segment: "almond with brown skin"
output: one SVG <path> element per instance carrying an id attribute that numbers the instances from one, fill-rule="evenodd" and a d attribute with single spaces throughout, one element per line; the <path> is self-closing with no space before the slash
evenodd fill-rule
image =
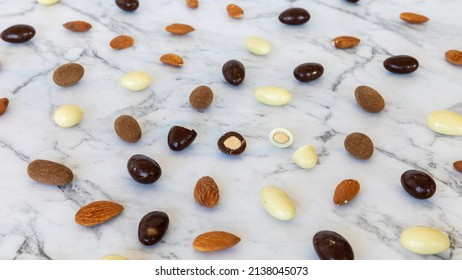
<path id="1" fill-rule="evenodd" d="M 462 160 L 458 160 L 460 161 L 455 161 L 453 164 L 454 169 L 460 172 L 462 172 Z"/>
<path id="2" fill-rule="evenodd" d="M 92 28 L 92 26 L 90 23 L 83 21 L 73 21 L 63 24 L 63 25 L 65 28 L 71 31 L 76 32 L 85 32 Z"/>
<path id="3" fill-rule="evenodd" d="M 408 12 L 404 12 L 400 14 L 400 18 L 404 21 L 414 24 L 421 24 L 426 22 L 430 19 L 427 17 L 419 14 Z"/>
<path id="4" fill-rule="evenodd" d="M 227 12 L 230 17 L 238 19 L 243 17 L 244 13 L 244 11 L 240 6 L 233 4 L 229 4 L 227 7 Z"/>
<path id="5" fill-rule="evenodd" d="M 4 114 L 9 104 L 9 99 L 7 98 L 0 98 L 0 116 Z"/>
<path id="6" fill-rule="evenodd" d="M 165 30 L 175 35 L 184 35 L 194 31 L 195 30 L 192 26 L 185 24 L 178 23 L 174 23 L 165 27 Z"/>
<path id="7" fill-rule="evenodd" d="M 125 35 L 119 35 L 111 40 L 110 45 L 110 47 L 116 50 L 120 50 L 125 49 L 130 47 L 134 44 L 134 40 L 132 37 Z"/>
<path id="8" fill-rule="evenodd" d="M 94 226 L 108 221 L 114 218 L 118 215 L 124 210 L 123 206 L 114 202 L 108 201 L 97 201 L 87 205 L 83 207 L 76 213 L 75 218 L 75 222 L 80 225 L 85 226 Z"/>
<path id="9" fill-rule="evenodd" d="M 344 49 L 356 47 L 360 42 L 360 39 L 357 38 L 352 36 L 339 36 L 333 39 L 332 38 L 332 43 L 336 48 L 340 49 Z"/>
<path id="10" fill-rule="evenodd" d="M 197 236 L 193 242 L 193 248 L 198 251 L 205 252 L 213 252 L 227 249 L 232 247 L 239 243 L 241 239 L 237 236 L 233 234 L 223 231 L 210 231 L 212 232 L 207 232 Z"/>
<path id="11" fill-rule="evenodd" d="M 165 54 L 160 57 L 160 61 L 166 64 L 177 67 L 181 67 L 183 64 L 184 63 L 182 58 L 178 55 L 172 53 L 169 53 Z"/>
<path id="12" fill-rule="evenodd" d="M 356 197 L 356 196 L 359 192 L 360 188 L 360 185 L 358 181 L 351 179 L 348 179 L 344 180 L 336 187 L 335 192 L 333 198 L 333 202 L 338 206 L 348 203 L 351 200 Z"/>
<path id="13" fill-rule="evenodd" d="M 188 7 L 192 8 L 196 8 L 200 5 L 199 4 L 198 0 L 186 0 L 186 3 Z"/>
<path id="14" fill-rule="evenodd" d="M 445 56 L 447 61 L 453 64 L 458 65 L 462 65 L 462 51 L 456 50 L 449 50 L 445 52 Z"/>
<path id="15" fill-rule="evenodd" d="M 198 204 L 208 207 L 213 207 L 217 205 L 219 200 L 219 189 L 214 179 L 208 176 L 204 176 L 198 180 L 195 186 L 194 191 L 194 198 Z"/>

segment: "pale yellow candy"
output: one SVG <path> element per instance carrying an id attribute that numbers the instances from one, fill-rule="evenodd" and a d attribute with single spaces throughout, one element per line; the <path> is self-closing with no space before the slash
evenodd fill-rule
<path id="1" fill-rule="evenodd" d="M 275 86 L 264 86 L 256 89 L 254 93 L 255 98 L 260 102 L 267 105 L 276 106 L 281 106 L 286 104 L 289 103 L 292 97 L 291 93 L 287 90 L 281 87 Z"/>
<path id="2" fill-rule="evenodd" d="M 314 167 L 317 164 L 318 158 L 315 148 L 311 145 L 304 145 L 294 152 L 292 156 L 293 161 L 299 166 L 305 169 L 310 169 Z"/>
<path id="3" fill-rule="evenodd" d="M 55 123 L 61 127 L 68 128 L 76 125 L 82 120 L 84 113 L 82 109 L 79 106 L 71 104 L 67 104 L 60 107 L 55 111 L 54 115 L 54 119 Z"/>
<path id="4" fill-rule="evenodd" d="M 143 90 L 147 88 L 151 85 L 152 81 L 152 79 L 149 73 L 142 71 L 136 71 L 125 74 L 124 76 L 123 76 L 120 82 L 123 87 L 129 90 L 134 91 L 139 91 Z"/>
<path id="5" fill-rule="evenodd" d="M 245 45 L 248 50 L 252 53 L 258 55 L 266 55 L 271 52 L 271 45 L 264 39 L 260 37 L 254 36 L 249 36 L 245 41 Z"/>
<path id="6" fill-rule="evenodd" d="M 280 220 L 287 221 L 293 219 L 295 216 L 296 211 L 296 207 L 294 203 L 290 197 L 282 190 L 274 186 L 267 186 L 262 189 L 261 194 L 261 201 L 265 209 L 269 214 L 275 218 Z"/>
<path id="7" fill-rule="evenodd" d="M 37 0 L 38 3 L 44 5 L 50 5 L 55 4 L 59 2 L 59 0 Z"/>
<path id="8" fill-rule="evenodd" d="M 107 255 L 102 257 L 101 260 L 126 260 L 128 259 L 122 256 L 111 254 L 113 255 Z"/>
<path id="9" fill-rule="evenodd" d="M 418 226 L 416 227 L 412 227 L 405 230 L 401 233 L 400 240 L 402 245 L 407 249 L 412 252 L 419 254 L 438 254 L 443 252 L 447 250 L 450 246 L 450 241 L 448 235 L 436 229 L 430 227 Z"/>
<path id="10" fill-rule="evenodd" d="M 439 110 L 435 111 L 428 115 L 427 120 L 427 124 L 430 129 L 436 132 L 441 134 L 458 136 L 462 135 L 462 115 L 455 112 L 450 111 L 446 110 Z"/>

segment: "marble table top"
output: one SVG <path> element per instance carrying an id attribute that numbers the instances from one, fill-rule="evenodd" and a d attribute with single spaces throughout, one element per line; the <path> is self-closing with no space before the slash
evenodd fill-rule
<path id="1" fill-rule="evenodd" d="M 340 0 L 272 1 L 233 1 L 245 10 L 242 19 L 230 18 L 226 12 L 227 1 L 199 0 L 200 8 L 190 9 L 183 0 L 142 1 L 136 12 L 124 12 L 113 1 L 93 0 L 63 0 L 46 7 L 33 0 L 13 1 L 0 0 L 0 30 L 16 24 L 29 24 L 36 29 L 36 36 L 24 44 L 0 43 L 0 97 L 9 98 L 9 106 L 0 119 L 0 259 L 98 259 L 105 255 L 115 254 L 134 259 L 318 259 L 312 244 L 313 235 L 320 230 L 332 230 L 344 236 L 350 243 L 357 259 L 462 259 L 462 175 L 452 167 L 453 162 L 462 159 L 462 137 L 437 134 L 426 126 L 426 117 L 431 111 L 444 109 L 462 113 L 462 68 L 447 62 L 444 55 L 448 49 L 461 49 L 462 25 L 460 0 L 362 1 L 355 3 Z M 399 240 L 402 230 L 414 226 L 429 226 L 447 233 L 451 241 L 450 250 L 436 255 L 419 255 L 404 249 Z M 33 181 L 26 173 L 28 164 L 37 159 L 51 160 L 68 166 L 74 172 L 75 179 L 67 186 L 50 186 Z M 275 219 L 264 210 L 260 200 L 260 190 L 269 184 L 281 188 L 292 198 L 297 208 L 295 219 L 286 222 Z M 81 207 L 97 200 L 109 200 L 124 205 L 124 211 L 111 221 L 94 227 L 85 227 L 75 223 L 74 216 Z M 138 242 L 138 223 L 146 213 L 158 210 L 169 214 L 170 225 L 163 239 L 152 247 Z M 134 181 L 127 172 L 127 161 L 133 154 L 145 154 L 161 164 L 163 173 L 158 182 L 144 186 Z M 401 173 L 411 169 L 424 171 L 436 181 L 436 195 L 426 200 L 415 199 L 404 191 L 400 182 Z M 241 242 L 228 250 L 212 253 L 199 253 L 190 245 L 197 235 L 212 230 L 228 231 L 240 237 Z M 220 204 L 210 209 L 198 205 L 192 196 L 195 183 L 202 176 L 213 176 L 220 189 Z M 374 141 L 374 155 L 369 160 L 359 160 L 348 154 L 343 145 L 346 136 L 353 132 L 364 132 Z M 354 90 L 360 85 L 368 85 L 381 93 L 385 100 L 385 110 L 376 114 L 364 112 L 355 101 Z M 255 88 L 270 85 L 286 88 L 294 96 L 288 105 L 278 107 L 261 104 L 252 96 Z M 125 114 L 133 116 L 140 124 L 143 134 L 140 142 L 129 144 L 117 137 L 113 127 L 114 119 Z M 71 62 L 80 63 L 86 71 L 83 79 L 74 86 L 63 88 L 53 83 L 52 74 L 58 66 Z M 246 152 L 234 157 L 225 155 L 218 150 L 216 142 L 221 135 L 232 130 L 240 132 L 248 142 Z M 174 124 L 193 129 L 199 134 L 192 145 L 178 153 L 167 146 L 167 133 Z M 384 70 L 383 61 L 389 57 L 404 54 L 416 57 L 421 65 L 416 72 L 404 76 Z M 79 124 L 70 128 L 58 127 L 53 120 L 53 112 L 63 104 L 77 104 L 86 113 Z M 348 177 L 360 181 L 361 189 L 356 199 L 343 206 L 335 206 L 331 199 L 338 183 Z M 132 93 L 120 85 L 121 76 L 131 71 L 147 71 L 154 79 L 149 89 Z M 221 72 L 222 64 L 236 58 L 246 66 L 246 79 L 237 87 L 225 83 Z M 305 84 L 298 81 L 291 74 L 296 66 L 306 62 L 317 62 L 325 67 L 321 79 Z M 210 107 L 202 111 L 193 110 L 188 101 L 190 92 L 199 85 L 208 85 L 216 95 Z M 318 164 L 311 170 L 302 169 L 293 162 L 292 153 L 305 144 L 313 145 L 318 153 Z M 311 19 L 302 26 L 287 26 L 278 21 L 278 15 L 289 7 L 303 7 L 311 13 Z M 268 140 L 268 133 L 275 127 L 285 127 L 294 133 L 294 144 L 286 149 L 275 148 Z M 252 55 L 244 46 L 245 38 L 253 35 L 265 38 L 273 47 L 267 56 Z M 336 49 L 330 41 L 341 34 L 361 38 L 360 44 L 353 49 Z M 133 36 L 135 44 L 128 49 L 116 51 L 109 47 L 110 39 L 122 34 Z M 192 25 L 196 30 L 185 36 L 174 36 L 164 30 L 165 26 L 177 22 Z M 92 30 L 75 34 L 63 28 L 63 23 L 76 20 L 91 22 Z M 423 24 L 410 24 L 398 18 L 401 12 L 413 12 L 427 16 L 430 20 Z M 163 64 L 158 58 L 167 52 L 183 56 L 184 65 L 178 68 Z"/>

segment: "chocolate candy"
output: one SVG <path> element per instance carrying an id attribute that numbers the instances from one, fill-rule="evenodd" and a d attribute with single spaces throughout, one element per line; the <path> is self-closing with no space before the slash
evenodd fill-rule
<path id="1" fill-rule="evenodd" d="M 76 84 L 81 80 L 84 75 L 85 72 L 83 66 L 77 63 L 69 63 L 62 65 L 55 70 L 53 74 L 53 81 L 59 86 L 66 87 L 71 86 Z"/>
<path id="2" fill-rule="evenodd" d="M 386 59 L 383 63 L 384 67 L 389 71 L 393 73 L 400 74 L 406 74 L 411 73 L 417 70 L 419 66 L 418 60 L 411 56 L 405 55 L 399 55 L 397 56 L 393 56 Z"/>
<path id="3" fill-rule="evenodd" d="M 223 65 L 222 69 L 222 73 L 225 80 L 229 83 L 234 86 L 236 86 L 242 83 L 245 77 L 245 68 L 243 64 L 239 61 L 234 59 L 228 61 Z"/>
<path id="4" fill-rule="evenodd" d="M 27 173 L 31 179 L 37 182 L 50 185 L 65 186 L 71 183 L 74 177 L 72 170 L 66 166 L 62 164 L 55 162 L 47 160 L 38 159 L 33 161 L 28 165 L 27 169 Z"/>
<path id="5" fill-rule="evenodd" d="M 32 26 L 23 24 L 17 24 L 19 25 L 14 25 L 9 27 L 2 32 L 0 36 L 1 36 L 2 40 L 12 43 L 23 43 L 28 41 L 34 37 L 36 32 L 35 31 L 35 30 Z"/>
<path id="6" fill-rule="evenodd" d="M 231 155 L 238 155 L 245 151 L 246 147 L 246 141 L 243 137 L 243 136 L 236 132 L 232 131 L 230 131 L 221 136 L 217 142 L 218 147 L 223 153 Z"/>
<path id="7" fill-rule="evenodd" d="M 383 110 L 385 105 L 385 102 L 383 98 L 378 91 L 368 86 L 358 86 L 355 90 L 355 98 L 358 104 L 366 111 L 371 113 L 375 113 L 379 112 Z"/>
<path id="8" fill-rule="evenodd" d="M 127 167 L 128 171 L 131 177 L 137 182 L 143 184 L 151 184 L 155 182 L 160 178 L 161 174 L 161 168 L 159 164 L 154 160 L 144 155 L 138 154 L 133 156 L 128 160 Z"/>
<path id="9" fill-rule="evenodd" d="M 352 3 L 356 3 L 360 0 L 345 0 L 348 2 Z"/>
<path id="10" fill-rule="evenodd" d="M 214 96 L 213 92 L 210 87 L 203 85 L 196 87 L 191 93 L 189 97 L 189 102 L 192 107 L 197 110 L 202 110 L 207 108 L 212 103 Z"/>
<path id="11" fill-rule="evenodd" d="M 348 153 L 349 153 L 354 157 L 358 159 L 365 160 L 369 159 L 372 155 L 374 150 L 374 146 L 372 140 L 366 135 L 362 133 L 357 132 L 349 134 L 344 141 L 344 146 Z"/>
<path id="12" fill-rule="evenodd" d="M 160 241 L 163 237 L 167 230 L 169 225 L 169 218 L 167 214 L 161 211 L 154 211 L 145 215 L 140 221 L 138 229 L 138 237 L 140 242 L 144 245 L 153 245 Z"/>
<path id="13" fill-rule="evenodd" d="M 302 8 L 298 8 L 294 7 L 296 8 L 290 8 L 282 12 L 278 17 L 280 22 L 289 25 L 300 25 L 304 24 L 309 21 L 310 17 L 310 15 L 308 11 Z"/>
<path id="14" fill-rule="evenodd" d="M 318 63 L 314 63 L 310 62 L 311 63 L 305 63 L 301 64 L 294 69 L 293 74 L 296 79 L 301 82 L 309 82 L 315 80 L 319 78 L 323 75 L 324 69 L 322 65 Z"/>
<path id="15" fill-rule="evenodd" d="M 121 115 L 115 120 L 114 125 L 114 129 L 117 135 L 123 140 L 129 143 L 134 143 L 139 141 L 142 135 L 142 131 L 140 126 L 137 120 L 131 116 L 127 115 Z"/>
<path id="16" fill-rule="evenodd" d="M 344 237 L 337 233 L 333 231 L 319 231 L 314 235 L 313 240 L 313 245 L 315 250 L 317 254 L 321 260 L 354 260 L 354 253 L 350 244 Z"/>
<path id="17" fill-rule="evenodd" d="M 129 12 L 134 11 L 139 8 L 139 1 L 137 0 L 115 0 L 116 5 L 121 9 Z"/>
<path id="18" fill-rule="evenodd" d="M 401 183 L 405 191 L 410 195 L 418 199 L 427 199 L 433 196 L 436 190 L 436 185 L 434 180 L 427 174 L 421 171 L 415 170 L 408 170 L 401 175 Z"/>
<path id="19" fill-rule="evenodd" d="M 168 134 L 168 145 L 172 151 L 179 151 L 184 149 L 190 145 L 195 139 L 197 135 L 197 133 L 193 130 L 188 129 L 180 126 L 172 126 Z"/>

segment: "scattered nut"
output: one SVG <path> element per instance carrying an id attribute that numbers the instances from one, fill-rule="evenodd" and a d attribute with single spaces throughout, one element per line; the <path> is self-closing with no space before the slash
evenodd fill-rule
<path id="1" fill-rule="evenodd" d="M 462 51 L 456 50 L 449 50 L 445 52 L 445 56 L 447 61 L 455 65 L 462 65 Z"/>
<path id="2" fill-rule="evenodd" d="M 237 5 L 233 4 L 229 4 L 227 7 L 227 12 L 230 17 L 238 19 L 243 17 L 244 13 L 244 10 L 240 7 Z"/>
<path id="3" fill-rule="evenodd" d="M 426 22 L 430 19 L 427 17 L 419 14 L 408 12 L 404 12 L 400 14 L 400 18 L 404 21 L 415 24 L 421 24 Z"/>
<path id="4" fill-rule="evenodd" d="M 344 49 L 356 47 L 360 42 L 360 39 L 357 38 L 352 36 L 339 36 L 333 39 L 332 38 L 332 43 L 336 48 L 340 49 Z"/>
<path id="5" fill-rule="evenodd" d="M 134 40 L 132 37 L 125 35 L 119 35 L 111 40 L 110 45 L 110 47 L 116 50 L 120 50 L 125 49 L 130 47 L 134 44 Z"/>
<path id="6" fill-rule="evenodd" d="M 208 176 L 204 176 L 198 180 L 195 186 L 194 191 L 194 198 L 197 203 L 203 206 L 209 207 L 213 207 L 217 205 L 219 200 L 219 190 L 218 186 L 214 180 L 214 179 Z"/>
<path id="7" fill-rule="evenodd" d="M 165 54 L 160 57 L 160 61 L 166 64 L 177 67 L 181 67 L 183 64 L 184 63 L 182 58 L 178 55 L 172 53 L 169 53 Z"/>
<path id="8" fill-rule="evenodd" d="M 83 21 L 73 21 L 63 24 L 63 25 L 65 28 L 71 31 L 76 32 L 85 32 L 92 28 L 92 26 L 90 23 Z"/>
<path id="9" fill-rule="evenodd" d="M 195 30 L 192 26 L 185 24 L 178 23 L 174 23 L 165 27 L 165 30 L 175 35 L 184 35 L 194 31 Z"/>

